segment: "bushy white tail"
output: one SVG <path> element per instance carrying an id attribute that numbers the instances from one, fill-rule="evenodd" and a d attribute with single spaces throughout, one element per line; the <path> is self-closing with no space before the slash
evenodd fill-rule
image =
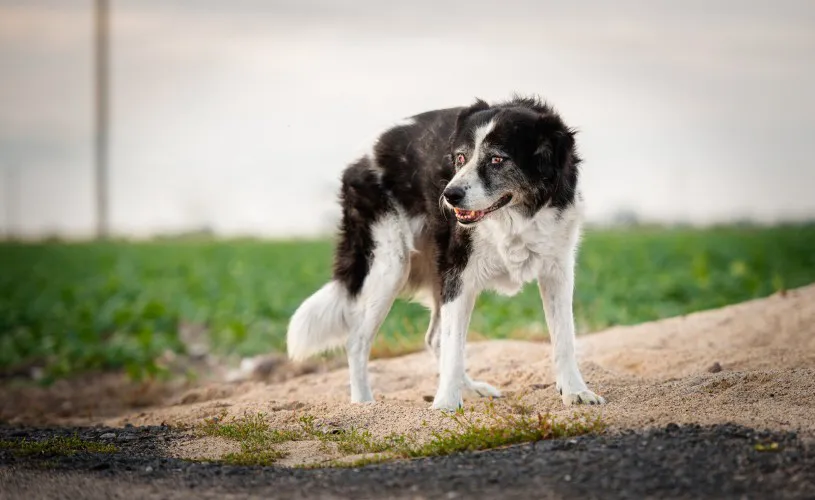
<path id="1" fill-rule="evenodd" d="M 326 350 L 342 346 L 348 337 L 348 323 L 347 318 L 350 312 L 350 302 L 346 291 L 341 284 L 332 280 L 303 302 L 293 315 L 289 323 L 287 335 L 287 346 L 288 356 L 294 360 L 302 360 Z"/>

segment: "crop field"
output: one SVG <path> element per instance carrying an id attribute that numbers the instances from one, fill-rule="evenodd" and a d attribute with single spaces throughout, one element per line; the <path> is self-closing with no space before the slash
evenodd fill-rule
<path id="1" fill-rule="evenodd" d="M 185 348 L 178 335 L 180 325 L 197 325 L 206 331 L 214 351 L 220 354 L 249 355 L 284 349 L 287 320 L 301 301 L 330 278 L 332 241 L 310 241 L 179 241 L 143 242 L 0 244 L 0 373 L 9 373 L 21 367 L 40 366 L 48 379 L 89 370 L 125 368 L 136 377 L 156 372 L 155 358 L 168 349 L 180 352 Z M 722 306 L 815 282 L 815 224 L 768 228 L 744 227 L 701 229 L 634 228 L 586 231 L 579 256 L 574 310 L 580 334 L 615 325 L 632 324 Z M 471 325 L 471 338 L 546 338 L 546 329 L 536 286 L 530 284 L 514 299 L 486 293 L 478 301 Z M 376 340 L 375 356 L 388 356 L 421 349 L 428 313 L 419 305 L 397 302 Z"/>

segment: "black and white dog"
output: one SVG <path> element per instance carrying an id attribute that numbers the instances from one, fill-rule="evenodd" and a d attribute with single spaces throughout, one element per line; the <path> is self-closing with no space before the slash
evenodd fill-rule
<path id="1" fill-rule="evenodd" d="M 575 259 L 580 237 L 582 198 L 577 189 L 579 159 L 572 131 L 552 108 L 536 99 L 518 97 L 492 106 L 479 99 L 469 107 L 438 110 L 421 113 L 381 134 L 370 152 L 345 169 L 341 189 L 342 219 L 332 280 L 307 299 L 292 316 L 287 335 L 288 354 L 295 361 L 344 344 L 347 350 L 352 402 L 373 401 L 367 365 L 373 339 L 397 296 L 408 296 L 427 306 L 431 315 L 425 343 L 438 359 L 439 384 L 432 408 L 454 410 L 462 406 L 462 389 L 484 396 L 500 397 L 500 391 L 485 382 L 471 380 L 465 370 L 465 343 L 471 314 L 478 295 L 485 288 L 513 296 L 528 282 L 537 280 L 552 341 L 557 387 L 564 403 L 602 404 L 606 400 L 588 389 L 576 362 L 574 343 L 573 296 Z"/>

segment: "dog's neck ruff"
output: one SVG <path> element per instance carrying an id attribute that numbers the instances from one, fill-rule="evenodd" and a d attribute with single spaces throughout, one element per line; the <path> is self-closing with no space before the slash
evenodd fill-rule
<path id="1" fill-rule="evenodd" d="M 524 284 L 538 279 L 546 270 L 546 266 L 559 265 L 566 265 L 569 259 L 573 241 L 579 228 L 581 209 L 579 205 L 573 205 L 564 210 L 545 206 L 532 217 L 527 217 L 514 210 L 507 210 L 481 222 L 474 230 L 475 249 L 473 255 L 473 275 L 479 287 L 492 288 L 501 293 L 511 295 L 518 292 Z"/>

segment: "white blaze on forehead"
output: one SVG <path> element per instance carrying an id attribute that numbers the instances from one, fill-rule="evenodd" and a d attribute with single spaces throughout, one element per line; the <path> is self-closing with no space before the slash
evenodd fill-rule
<path id="1" fill-rule="evenodd" d="M 480 158 L 485 140 L 488 135 L 495 128 L 495 120 L 493 119 L 487 123 L 476 128 L 473 134 L 474 140 L 474 145 L 472 157 L 469 162 L 477 162 Z"/>
<path id="2" fill-rule="evenodd" d="M 465 164 L 454 178 L 471 177 L 470 173 L 475 174 L 475 168 L 480 162 L 483 148 L 486 138 L 495 126 L 495 120 L 490 120 L 489 122 L 476 128 L 473 132 L 474 145 L 468 159 L 467 157 Z"/>
<path id="3" fill-rule="evenodd" d="M 469 158 L 467 158 L 465 165 L 457 172 L 451 180 L 448 186 L 457 186 L 465 189 L 467 194 L 462 207 L 471 210 L 481 210 L 486 208 L 495 202 L 486 192 L 482 181 L 478 174 L 477 166 L 481 161 L 486 137 L 491 133 L 495 126 L 495 120 L 490 120 L 489 122 L 476 128 L 473 132 L 474 145 Z"/>

